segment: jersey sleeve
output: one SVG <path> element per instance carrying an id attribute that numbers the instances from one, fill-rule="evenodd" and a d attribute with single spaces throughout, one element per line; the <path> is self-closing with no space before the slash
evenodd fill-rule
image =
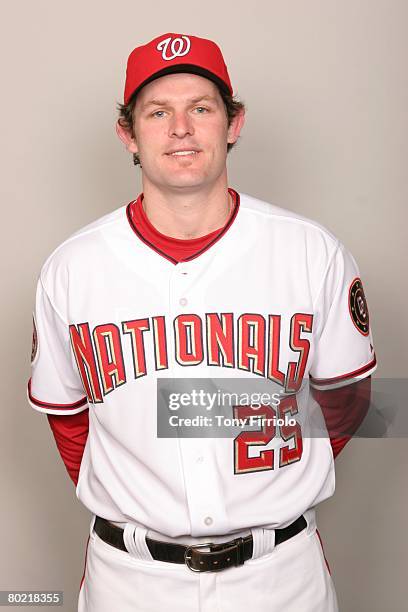
<path id="1" fill-rule="evenodd" d="M 338 388 L 355 382 L 372 374 L 377 366 L 370 323 L 369 312 L 358 267 L 353 257 L 343 245 L 339 243 L 330 263 L 315 305 L 318 326 L 316 333 L 315 350 L 310 372 L 310 385 L 321 390 Z"/>
<path id="2" fill-rule="evenodd" d="M 31 358 L 31 376 L 28 382 L 27 389 L 28 401 L 33 408 L 43 413 L 68 415 L 84 411 L 88 406 L 81 379 L 73 361 L 69 335 L 69 328 L 52 304 L 40 278 L 37 284 L 35 307 L 33 315 L 33 340 Z"/>

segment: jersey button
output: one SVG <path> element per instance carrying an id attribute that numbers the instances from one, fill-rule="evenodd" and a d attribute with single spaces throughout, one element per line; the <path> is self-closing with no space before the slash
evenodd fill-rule
<path id="1" fill-rule="evenodd" d="M 186 306 L 188 304 L 188 300 L 186 298 L 182 298 L 179 300 L 179 304 L 182 306 Z"/>
<path id="2" fill-rule="evenodd" d="M 204 522 L 207 526 L 211 525 L 213 522 L 213 521 L 212 517 L 208 516 L 206 518 L 205 516 Z"/>
<path id="3" fill-rule="evenodd" d="M 200 464 L 203 463 L 204 459 L 201 455 L 200 457 L 197 458 L 196 462 Z"/>
<path id="4" fill-rule="evenodd" d="M 180 273 L 181 274 L 183 275 L 187 275 L 187 272 L 185 266 L 179 264 L 178 269 Z"/>

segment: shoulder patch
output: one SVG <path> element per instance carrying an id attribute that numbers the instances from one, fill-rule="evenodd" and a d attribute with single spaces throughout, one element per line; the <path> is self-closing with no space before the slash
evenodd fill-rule
<path id="1" fill-rule="evenodd" d="M 364 292 L 361 279 L 359 278 L 355 278 L 350 285 L 349 294 L 349 309 L 350 315 L 355 326 L 362 335 L 367 336 L 369 333 L 369 315 L 367 303 Z"/>
<path id="2" fill-rule="evenodd" d="M 38 336 L 34 316 L 33 319 L 33 330 L 32 343 L 31 358 L 31 362 L 32 364 L 37 354 L 38 348 Z"/>

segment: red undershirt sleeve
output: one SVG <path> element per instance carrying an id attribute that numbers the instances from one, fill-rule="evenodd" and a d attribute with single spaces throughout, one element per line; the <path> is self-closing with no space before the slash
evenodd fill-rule
<path id="1" fill-rule="evenodd" d="M 88 436 L 89 426 L 89 408 L 76 414 L 68 415 L 62 415 L 46 414 L 55 439 L 58 450 L 69 474 L 76 487 L 78 481 L 79 473 L 83 454 Z"/>
<path id="2" fill-rule="evenodd" d="M 371 377 L 367 377 L 355 383 L 340 388 L 329 390 L 320 390 L 310 387 L 313 396 L 320 406 L 324 417 L 335 459 L 360 426 L 366 416 L 370 406 L 371 388 Z"/>

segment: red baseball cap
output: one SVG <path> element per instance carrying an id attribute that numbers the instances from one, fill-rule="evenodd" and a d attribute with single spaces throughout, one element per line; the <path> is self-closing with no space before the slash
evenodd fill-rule
<path id="1" fill-rule="evenodd" d="M 128 103 L 130 98 L 145 85 L 155 79 L 170 73 L 186 72 L 200 75 L 213 81 L 225 91 L 233 95 L 232 87 L 226 66 L 220 49 L 217 44 L 210 40 L 190 35 L 171 33 L 166 33 L 141 46 L 135 48 L 130 54 L 127 62 L 126 77 L 124 93 L 124 104 Z"/>

